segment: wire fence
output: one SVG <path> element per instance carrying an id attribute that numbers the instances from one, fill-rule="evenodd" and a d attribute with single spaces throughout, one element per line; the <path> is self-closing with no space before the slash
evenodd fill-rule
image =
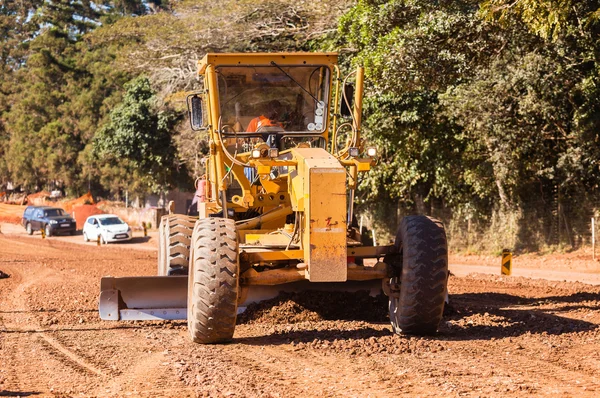
<path id="1" fill-rule="evenodd" d="M 594 243 L 594 238 L 598 239 L 598 222 L 600 218 L 600 203 L 583 195 L 561 196 L 556 189 L 551 195 L 533 195 L 515 209 L 503 210 L 499 206 L 486 214 L 482 214 L 467 207 L 453 209 L 439 204 L 411 212 L 402 211 L 391 205 L 380 204 L 358 212 L 369 235 L 374 228 L 376 232 L 376 241 L 381 245 L 394 243 L 396 230 L 402 217 L 411 214 L 427 214 L 444 221 L 450 250 L 457 252 L 500 254 L 503 249 L 509 249 L 515 253 L 565 251 L 576 250 L 585 246 L 591 247 Z"/>

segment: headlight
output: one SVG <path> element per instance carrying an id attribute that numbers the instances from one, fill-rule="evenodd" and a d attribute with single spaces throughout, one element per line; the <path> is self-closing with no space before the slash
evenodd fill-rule
<path id="1" fill-rule="evenodd" d="M 257 159 L 261 157 L 261 153 L 260 149 L 254 149 L 251 154 L 253 158 Z"/>
<path id="2" fill-rule="evenodd" d="M 278 153 L 278 149 L 276 148 L 270 148 L 269 151 L 269 157 L 272 158 L 277 158 L 279 154 Z"/>
<path id="3" fill-rule="evenodd" d="M 371 148 L 367 148 L 367 155 L 370 157 L 375 157 L 377 154 L 377 149 L 374 147 L 369 147 Z"/>
<path id="4" fill-rule="evenodd" d="M 49 223 L 52 224 L 56 224 L 59 223 L 55 220 L 50 220 Z"/>
<path id="5" fill-rule="evenodd" d="M 359 153 L 359 152 L 358 148 L 354 147 L 350 147 L 348 152 L 350 157 L 358 157 Z"/>

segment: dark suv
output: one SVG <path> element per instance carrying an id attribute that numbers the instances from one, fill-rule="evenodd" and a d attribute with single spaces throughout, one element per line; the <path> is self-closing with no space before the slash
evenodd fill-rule
<path id="1" fill-rule="evenodd" d="M 30 235 L 37 230 L 44 230 L 46 235 L 49 236 L 60 233 L 68 233 L 72 235 L 76 233 L 76 221 L 68 214 L 64 210 L 60 208 L 45 206 L 28 206 L 23 213 L 22 224 Z"/>

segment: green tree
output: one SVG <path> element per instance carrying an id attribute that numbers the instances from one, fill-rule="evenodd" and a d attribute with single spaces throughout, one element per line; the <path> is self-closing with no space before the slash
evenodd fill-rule
<path id="1" fill-rule="evenodd" d="M 440 113 L 439 96 L 458 82 L 467 81 L 475 72 L 475 67 L 487 61 L 487 57 L 503 45 L 504 41 L 495 28 L 476 17 L 478 9 L 476 2 L 453 1 L 442 4 L 432 1 L 415 2 L 409 1 L 366 1 L 361 1 L 341 19 L 336 47 L 352 48 L 352 63 L 365 65 L 367 72 L 366 112 L 365 131 L 367 138 L 378 143 L 384 150 L 381 165 L 371 173 L 363 189 L 363 196 L 368 201 L 379 202 L 387 200 L 409 210 L 429 211 L 430 199 L 443 197 L 449 204 L 464 201 L 473 194 L 475 187 L 465 184 L 464 173 L 468 173 L 468 165 L 478 161 L 470 158 L 467 152 L 471 144 L 458 125 Z"/>
<path id="2" fill-rule="evenodd" d="M 481 15 L 485 18 L 503 23 L 512 23 L 516 20 L 521 20 L 533 32 L 546 39 L 550 38 L 556 40 L 566 33 L 575 33 L 576 28 L 582 33 L 581 27 L 595 25 L 600 18 L 600 5 L 598 1 L 590 0 L 579 1 L 567 0 L 486 0 L 481 3 Z"/>
<path id="3" fill-rule="evenodd" d="M 15 90 L 16 83 L 15 74 L 23 65 L 26 59 L 28 43 L 34 37 L 37 26 L 27 16 L 42 2 L 38 0 L 25 0 L 20 2 L 1 2 L 0 7 L 0 186 L 11 180 L 8 168 L 8 147 L 10 140 L 10 133 L 6 125 L 6 116 L 12 107 L 11 95 Z"/>
<path id="4" fill-rule="evenodd" d="M 125 182 L 130 189 L 143 193 L 154 192 L 169 185 L 174 174 L 173 169 L 176 154 L 171 135 L 177 121 L 175 114 L 167 110 L 157 110 L 156 92 L 153 90 L 147 77 L 141 76 L 126 84 L 126 92 L 121 103 L 112 110 L 109 116 L 109 122 L 100 129 L 94 139 L 94 152 L 103 164 L 114 166 L 131 172 L 129 178 Z M 115 181 L 110 185 L 117 186 L 123 184 L 123 175 L 115 173 Z M 142 185 L 136 185 L 139 181 Z"/>
<path id="5" fill-rule="evenodd" d="M 552 33 L 542 34 L 541 27 L 526 19 L 536 13 L 526 15 L 523 7 L 536 6 L 528 1 L 510 3 L 515 7 L 498 12 L 504 19 L 499 23 L 489 15 L 489 1 L 481 9 L 476 1 L 404 1 L 362 0 L 341 19 L 336 47 L 350 48 L 349 64 L 361 63 L 367 67 L 367 78 L 365 134 L 384 148 L 381 167 L 373 172 L 366 182 L 362 194 L 368 203 L 387 204 L 388 209 L 396 204 L 407 211 L 432 212 L 434 207 L 450 210 L 450 216 L 466 209 L 488 219 L 498 210 L 514 212 L 537 206 L 547 210 L 556 205 L 553 190 L 558 189 L 564 201 L 583 197 L 597 189 L 599 154 L 597 149 L 598 135 L 598 25 L 591 22 L 591 12 L 598 8 L 597 2 L 587 1 L 572 5 L 564 16 L 546 26 Z M 562 210 L 586 219 L 585 206 L 574 205 Z M 522 220 L 520 231 L 527 230 L 526 221 Z M 523 21 L 529 25 L 530 31 L 522 29 Z M 543 8 L 551 2 L 540 2 Z M 587 20 L 576 16 L 590 16 Z"/>
<path id="6" fill-rule="evenodd" d="M 18 59 L 12 54 L 8 57 L 13 63 L 9 71 L 12 79 L 5 106 L 3 151 L 6 155 L 4 163 L 6 171 L 12 181 L 31 189 L 44 187 L 48 183 L 53 182 L 73 193 L 81 193 L 87 186 L 92 175 L 87 158 L 81 154 L 92 139 L 98 126 L 116 101 L 124 83 L 131 78 L 124 72 L 114 68 L 112 64 L 120 48 L 114 44 L 98 48 L 85 39 L 85 35 L 98 27 L 109 15 L 121 15 L 112 2 L 105 1 L 102 8 L 90 1 L 68 0 L 55 0 L 38 2 L 25 2 L 29 6 L 14 12 L 13 25 L 18 27 L 19 37 L 22 41 Z M 137 2 L 126 1 L 121 3 L 132 4 Z"/>

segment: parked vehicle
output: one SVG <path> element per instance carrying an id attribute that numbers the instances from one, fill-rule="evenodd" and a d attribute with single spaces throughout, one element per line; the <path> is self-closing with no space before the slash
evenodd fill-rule
<path id="1" fill-rule="evenodd" d="M 75 234 L 76 230 L 76 223 L 75 219 L 65 212 L 62 208 L 46 206 L 28 206 L 25 210 L 22 219 L 22 224 L 26 229 L 28 234 L 32 235 L 34 231 L 44 230 L 46 236 L 50 236 L 58 234 Z"/>
<path id="2" fill-rule="evenodd" d="M 132 231 L 129 225 L 117 216 L 112 214 L 102 214 L 88 217 L 83 228 L 83 233 L 84 241 L 97 240 L 99 236 L 102 243 L 105 244 L 111 242 L 132 240 Z"/>

